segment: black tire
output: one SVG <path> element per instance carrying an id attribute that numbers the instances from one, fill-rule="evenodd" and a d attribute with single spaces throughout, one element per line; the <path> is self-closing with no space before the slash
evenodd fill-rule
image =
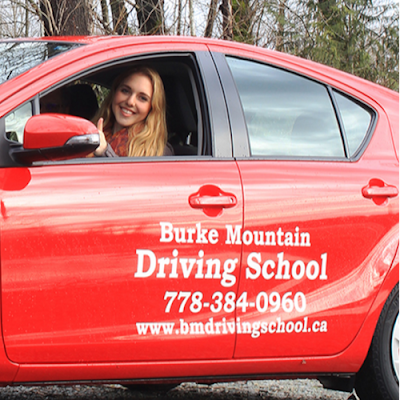
<path id="1" fill-rule="evenodd" d="M 392 338 L 394 326 L 399 313 L 399 284 L 397 284 L 390 294 L 382 310 L 372 341 L 366 360 L 356 376 L 355 386 L 357 394 L 361 400 L 399 400 L 399 381 L 392 362 Z"/>

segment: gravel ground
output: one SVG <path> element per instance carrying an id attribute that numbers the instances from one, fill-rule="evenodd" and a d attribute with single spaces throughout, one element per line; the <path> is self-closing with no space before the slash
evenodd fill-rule
<path id="1" fill-rule="evenodd" d="M 165 394 L 150 393 L 146 394 L 131 391 L 120 385 L 111 385 L 89 386 L 82 385 L 68 386 L 45 386 L 27 387 L 21 386 L 0 388 L 0 399 L 15 400 L 25 399 L 34 400 L 52 399 L 56 400 L 67 399 L 81 400 L 98 399 L 106 400 L 145 399 L 169 400 L 178 399 L 202 400 L 206 399 L 217 400 L 253 399 L 276 400 L 347 400 L 350 394 L 341 392 L 323 389 L 321 384 L 316 380 L 301 379 L 303 380 L 255 381 L 228 383 L 219 383 L 211 385 L 188 383 L 183 384 Z"/>

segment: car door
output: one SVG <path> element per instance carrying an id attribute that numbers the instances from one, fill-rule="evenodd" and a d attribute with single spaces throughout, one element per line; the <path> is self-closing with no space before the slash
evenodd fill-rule
<path id="1" fill-rule="evenodd" d="M 237 302 L 237 340 L 234 357 L 300 357 L 337 354 L 349 346 L 357 334 L 391 263 L 397 246 L 398 212 L 397 164 L 386 118 L 357 99 L 314 80 L 275 66 L 249 59 L 226 56 L 215 54 L 230 105 L 235 147 L 244 192 L 244 226 L 231 226 L 227 236 L 227 244 L 243 246 L 243 260 Z M 248 131 L 247 153 L 244 135 Z"/>
<path id="2" fill-rule="evenodd" d="M 109 362 L 163 360 L 223 359 L 233 357 L 235 336 L 232 294 L 238 290 L 241 251 L 237 246 L 226 246 L 223 236 L 226 224 L 238 225 L 242 224 L 242 192 L 238 169 L 232 157 L 229 127 L 221 88 L 211 58 L 206 53 L 198 55 L 202 97 L 207 99 L 198 110 L 209 123 L 210 141 L 213 149 L 210 154 L 137 159 L 84 159 L 67 162 L 50 162 L 33 166 L 2 168 L 1 212 L 2 312 L 5 349 L 10 360 L 21 363 L 90 362 Z"/>

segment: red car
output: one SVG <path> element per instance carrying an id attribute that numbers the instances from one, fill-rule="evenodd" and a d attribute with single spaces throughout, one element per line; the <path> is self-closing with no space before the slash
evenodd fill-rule
<path id="1" fill-rule="evenodd" d="M 361 399 L 398 399 L 399 350 L 398 297 L 399 292 L 398 225 L 399 95 L 393 91 L 325 66 L 277 52 L 230 42 L 180 37 L 68 37 L 0 41 L 1 326 L 2 340 L 0 359 L 1 385 L 64 382 L 116 382 L 127 385 L 301 377 L 318 377 L 325 387 L 356 392 Z M 90 121 L 116 75 L 136 64 L 148 64 L 160 73 L 166 92 L 169 142 L 174 149 L 174 156 L 102 158 L 87 157 L 99 144 L 98 128 Z M 73 94 L 68 110 L 50 99 L 57 89 Z"/>

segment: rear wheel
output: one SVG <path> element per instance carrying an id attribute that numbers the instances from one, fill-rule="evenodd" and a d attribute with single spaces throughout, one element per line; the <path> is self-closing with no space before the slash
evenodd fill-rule
<path id="1" fill-rule="evenodd" d="M 398 320 L 399 308 L 399 287 L 398 283 L 389 296 L 381 313 L 371 345 L 368 355 L 362 367 L 357 375 L 355 384 L 357 394 L 361 400 L 399 400 L 399 324 Z"/>

